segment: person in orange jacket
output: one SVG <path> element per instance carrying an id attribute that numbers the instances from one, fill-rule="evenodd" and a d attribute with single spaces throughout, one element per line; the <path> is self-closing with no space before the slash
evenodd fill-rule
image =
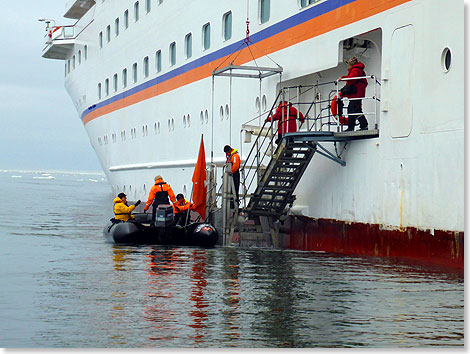
<path id="1" fill-rule="evenodd" d="M 300 122 L 303 123 L 305 119 L 302 113 L 295 108 L 293 106 L 291 102 L 281 101 L 274 115 L 267 118 L 266 121 L 278 121 L 278 137 L 276 140 L 277 145 L 280 142 L 282 135 L 288 132 L 297 132 L 297 114 L 298 112 Z"/>
<path id="2" fill-rule="evenodd" d="M 232 167 L 231 172 L 232 172 L 235 189 L 235 192 L 236 196 L 235 200 L 238 204 L 239 195 L 240 175 L 239 171 L 241 160 L 237 149 L 233 149 L 228 145 L 224 146 L 224 151 L 226 155 L 227 161 L 226 159 L 226 164 L 231 163 Z M 232 203 L 231 202 L 233 208 L 233 201 Z"/>
<path id="3" fill-rule="evenodd" d="M 182 195 L 181 193 L 176 195 L 177 202 L 173 204 L 173 209 L 175 216 L 175 224 L 183 226 L 187 218 L 188 211 L 193 209 L 194 205 L 193 203 L 189 202 L 185 199 L 183 193 Z"/>
<path id="4" fill-rule="evenodd" d="M 117 197 L 113 200 L 114 206 L 114 208 L 115 220 L 128 221 L 134 219 L 134 216 L 131 214 L 134 210 L 141 202 L 139 199 L 135 204 L 135 205 L 128 206 L 127 203 L 127 197 L 125 193 L 119 193 Z"/>
<path id="5" fill-rule="evenodd" d="M 148 199 L 144 208 L 144 211 L 147 211 L 151 205 L 153 205 L 152 214 L 152 222 L 154 222 L 156 217 L 156 210 L 159 204 L 166 204 L 170 205 L 170 199 L 172 202 L 176 202 L 176 198 L 174 193 L 170 185 L 166 183 L 160 175 L 158 175 L 154 178 L 155 182 L 149 193 Z"/>

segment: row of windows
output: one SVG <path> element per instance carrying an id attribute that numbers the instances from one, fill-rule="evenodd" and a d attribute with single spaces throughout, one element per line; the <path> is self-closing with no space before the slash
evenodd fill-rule
<path id="1" fill-rule="evenodd" d="M 200 116 L 200 121 L 201 125 L 208 124 L 209 118 L 209 114 L 207 108 L 205 111 L 201 109 Z M 182 124 L 183 128 L 189 128 L 191 125 L 191 114 L 183 115 Z M 175 129 L 175 118 L 170 118 L 167 122 L 167 127 L 169 132 L 174 131 Z M 98 141 L 99 145 L 105 145 L 109 144 L 109 139 L 107 134 L 102 137 L 98 137 Z M 153 128 L 154 136 L 161 133 L 161 122 L 155 122 Z M 142 125 L 141 135 L 144 137 L 148 136 L 148 125 Z M 130 128 L 130 135 L 131 139 L 137 138 L 137 128 Z M 126 141 L 126 130 L 122 130 L 120 134 L 121 142 Z M 117 143 L 117 134 L 113 133 L 111 136 L 111 140 L 113 143 Z M 229 105 L 225 105 L 225 113 L 228 118 L 229 115 Z M 224 111 L 223 105 L 221 107 L 221 111 Z M 221 116 L 223 119 L 223 112 Z"/>
<path id="2" fill-rule="evenodd" d="M 222 32 L 224 40 L 229 40 L 232 36 L 232 12 L 230 11 L 223 15 L 223 21 Z M 202 46 L 204 50 L 208 50 L 211 45 L 211 23 L 205 23 L 202 28 Z M 260 21 L 263 23 L 269 20 L 270 12 L 270 0 L 260 0 Z M 185 35 L 184 44 L 184 54 L 186 59 L 192 58 L 192 51 L 193 45 L 192 34 L 191 32 Z M 104 89 L 102 83 L 98 83 L 98 99 L 109 96 L 111 88 L 109 79 L 104 80 Z M 177 59 L 176 43 L 174 40 L 169 46 L 169 66 L 175 66 Z M 155 52 L 155 72 L 158 73 L 162 71 L 162 50 L 160 49 Z M 143 60 L 142 65 L 142 74 L 144 79 L 148 78 L 150 74 L 150 60 L 147 55 Z M 124 68 L 121 75 L 121 86 L 124 90 L 128 85 L 128 69 Z M 136 84 L 139 78 L 138 67 L 138 63 L 132 64 L 132 83 Z M 112 89 L 115 94 L 119 90 L 118 74 L 114 73 L 112 81 Z M 138 22 L 139 16 L 139 1 L 134 2 L 134 20 Z M 300 5 L 302 8 L 321 0 L 300 0 Z M 124 27 L 128 29 L 129 21 L 129 11 L 125 9 L 124 16 Z M 115 19 L 115 35 L 119 36 L 119 18 Z M 107 41 L 111 41 L 111 27 L 109 24 L 106 31 Z M 150 12 L 151 6 L 151 0 L 146 0 L 146 6 L 147 12 Z M 102 46 L 102 32 L 99 33 L 100 49 Z M 163 0 L 158 0 L 160 4 Z"/>
<path id="3" fill-rule="evenodd" d="M 77 61 L 79 66 L 82 62 L 82 56 L 84 61 L 88 59 L 88 47 L 86 44 L 83 48 L 83 57 L 82 54 L 82 49 L 78 50 L 77 54 L 74 54 L 70 60 L 69 58 L 65 64 L 65 75 L 69 74 L 72 69 L 73 71 L 76 67 Z"/>
<path id="4" fill-rule="evenodd" d="M 138 22 L 140 17 L 140 2 L 136 1 L 133 6 L 134 16 L 134 22 Z M 121 18 L 117 17 L 114 22 L 114 36 L 118 38 L 120 31 L 120 19 Z M 123 24 L 125 30 L 129 27 L 129 11 L 130 10 L 126 9 L 123 14 Z M 111 25 L 106 26 L 106 41 L 108 44 L 111 40 L 112 34 Z M 147 15 L 151 10 L 151 6 L 152 0 L 145 0 L 145 8 Z M 99 39 L 99 48 L 103 48 L 103 32 L 100 31 L 98 41 Z M 157 0 L 160 5 L 164 0 Z"/>

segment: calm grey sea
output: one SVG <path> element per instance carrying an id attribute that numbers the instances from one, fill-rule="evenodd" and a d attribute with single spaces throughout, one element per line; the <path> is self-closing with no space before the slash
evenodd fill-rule
<path id="1" fill-rule="evenodd" d="M 2 200 L 0 223 L 0 269 L 2 288 L 0 294 L 0 347 L 124 348 L 199 347 L 397 347 L 464 346 L 464 282 L 462 276 L 413 266 L 392 264 L 380 259 L 347 257 L 320 253 L 258 249 L 217 248 L 208 250 L 197 248 L 146 246 L 142 247 L 120 246 L 105 243 L 102 233 L 103 226 L 112 215 L 112 197 L 109 186 L 102 176 L 78 174 L 51 173 L 51 178 L 40 173 L 12 172 L 0 172 L 0 193 Z"/>

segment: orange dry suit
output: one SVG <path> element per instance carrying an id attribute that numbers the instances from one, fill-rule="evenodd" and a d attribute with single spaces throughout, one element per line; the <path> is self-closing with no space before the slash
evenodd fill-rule
<path id="1" fill-rule="evenodd" d="M 240 174 L 239 169 L 241 160 L 237 149 L 232 149 L 231 153 L 226 155 L 227 158 L 226 163 L 231 163 L 232 167 L 231 171 L 233 175 L 233 179 L 235 188 L 235 193 L 236 195 L 235 200 L 238 201 L 239 196 Z"/>
<path id="2" fill-rule="evenodd" d="M 128 206 L 118 197 L 116 197 L 113 201 L 114 205 L 114 209 L 115 219 L 118 220 L 127 221 L 134 218 L 135 217 L 131 214 L 134 209 L 135 209 L 135 205 Z"/>
<path id="3" fill-rule="evenodd" d="M 173 203 L 173 208 L 174 214 L 178 214 L 184 212 L 188 210 L 193 209 L 194 204 L 189 202 L 185 199 L 183 203 L 182 203 L 178 201 L 175 203 Z"/>
<path id="4" fill-rule="evenodd" d="M 144 210 L 148 210 L 150 206 L 153 202 L 154 210 L 160 204 L 170 204 L 169 200 L 170 198 L 172 202 L 176 202 L 176 198 L 174 193 L 171 187 L 167 183 L 162 180 L 164 179 L 159 179 L 155 181 L 155 185 L 151 189 L 149 193 L 148 200 L 145 205 Z"/>

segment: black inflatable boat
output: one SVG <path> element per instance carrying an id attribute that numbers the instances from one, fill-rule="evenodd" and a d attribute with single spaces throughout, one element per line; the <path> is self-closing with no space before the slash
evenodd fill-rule
<path id="1" fill-rule="evenodd" d="M 128 222 L 110 220 L 103 230 L 104 235 L 109 242 L 120 244 L 148 244 L 188 246 L 214 247 L 218 239 L 218 232 L 212 225 L 205 223 L 191 223 L 184 227 L 176 225 L 172 222 L 165 221 L 158 223 L 158 217 L 155 225 L 150 224 L 151 220 L 151 214 L 141 213 L 134 214 L 135 219 Z"/>

